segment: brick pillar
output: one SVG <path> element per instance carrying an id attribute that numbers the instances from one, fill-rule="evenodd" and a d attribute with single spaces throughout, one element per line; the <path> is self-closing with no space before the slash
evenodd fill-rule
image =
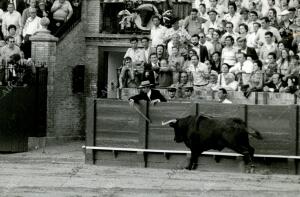
<path id="1" fill-rule="evenodd" d="M 56 61 L 56 49 L 58 38 L 57 38 L 52 35 L 51 35 L 49 30 L 47 30 L 47 25 L 49 21 L 47 18 L 43 18 L 41 22 L 43 27 L 43 29 L 38 32 L 38 33 L 34 35 L 29 39 L 33 42 L 31 47 L 32 51 L 32 60 L 36 62 L 45 62 L 48 68 L 48 73 L 47 96 L 47 135 L 48 137 L 49 133 L 54 133 L 54 122 L 53 124 L 54 116 L 54 112 L 51 111 L 54 110 L 53 103 L 54 97 L 53 99 L 54 91 L 54 80 Z"/>

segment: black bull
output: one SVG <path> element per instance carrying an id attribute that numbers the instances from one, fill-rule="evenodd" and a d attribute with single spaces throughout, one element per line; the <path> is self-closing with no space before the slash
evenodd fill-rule
<path id="1" fill-rule="evenodd" d="M 248 164 L 253 162 L 254 148 L 250 146 L 249 141 L 248 134 L 258 139 L 262 139 L 261 135 L 257 131 L 249 132 L 244 121 L 238 118 L 214 118 L 201 115 L 199 116 L 190 116 L 174 120 L 166 121 L 163 125 L 169 124 L 169 126 L 174 127 L 175 135 L 174 139 L 177 143 L 184 142 L 187 147 L 191 149 L 191 156 L 190 161 L 186 169 L 197 169 L 198 158 L 202 152 L 212 149 L 218 150 L 220 151 L 226 147 L 231 149 L 243 155 L 244 157 L 245 164 Z"/>

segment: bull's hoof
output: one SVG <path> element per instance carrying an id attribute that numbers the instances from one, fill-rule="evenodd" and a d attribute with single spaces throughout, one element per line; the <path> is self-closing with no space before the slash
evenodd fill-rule
<path id="1" fill-rule="evenodd" d="M 198 164 L 194 164 L 192 167 L 192 170 L 196 170 L 198 166 Z"/>

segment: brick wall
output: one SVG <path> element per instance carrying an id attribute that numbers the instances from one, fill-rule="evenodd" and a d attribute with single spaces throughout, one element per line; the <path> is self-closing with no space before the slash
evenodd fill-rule
<path id="1" fill-rule="evenodd" d="M 87 32 L 93 33 L 91 32 L 98 33 L 99 33 L 100 26 L 100 22 L 103 23 L 100 20 L 100 15 L 102 10 L 100 8 L 100 1 L 98 0 L 85 0 L 85 14 L 87 25 L 87 29 L 86 27 Z"/>
<path id="2" fill-rule="evenodd" d="M 50 117 L 52 124 L 52 128 L 49 128 L 48 137 L 78 137 L 84 135 L 83 123 L 84 117 L 84 94 L 72 94 L 72 69 L 77 65 L 81 64 L 85 65 L 85 50 L 84 23 L 80 22 L 72 31 L 57 44 L 56 63 L 54 74 L 54 79 L 52 100 L 51 104 L 52 108 L 48 115 L 48 120 Z"/>

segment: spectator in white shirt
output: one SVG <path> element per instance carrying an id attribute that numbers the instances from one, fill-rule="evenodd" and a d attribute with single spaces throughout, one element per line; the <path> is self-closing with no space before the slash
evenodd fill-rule
<path id="1" fill-rule="evenodd" d="M 9 3 L 7 9 L 8 11 L 3 15 L 2 22 L 2 30 L 4 37 L 8 36 L 8 26 L 11 25 L 15 25 L 17 29 L 17 34 L 21 34 L 22 33 L 21 30 L 22 26 L 21 19 L 21 14 L 18 12 L 14 10 L 14 5 L 11 3 Z"/>
<path id="2" fill-rule="evenodd" d="M 23 32 L 24 42 L 23 47 L 24 55 L 26 59 L 31 57 L 31 42 L 29 39 L 32 35 L 41 29 L 41 25 L 40 22 L 41 18 L 36 16 L 36 8 L 30 8 L 29 11 L 30 16 L 27 20 L 24 27 Z"/>
<path id="3" fill-rule="evenodd" d="M 151 32 L 150 36 L 152 41 L 152 47 L 156 47 L 158 45 L 163 44 L 163 41 L 167 28 L 163 26 L 160 24 L 160 20 L 159 16 L 153 16 L 152 20 L 153 24 L 153 27 L 151 28 Z"/>

